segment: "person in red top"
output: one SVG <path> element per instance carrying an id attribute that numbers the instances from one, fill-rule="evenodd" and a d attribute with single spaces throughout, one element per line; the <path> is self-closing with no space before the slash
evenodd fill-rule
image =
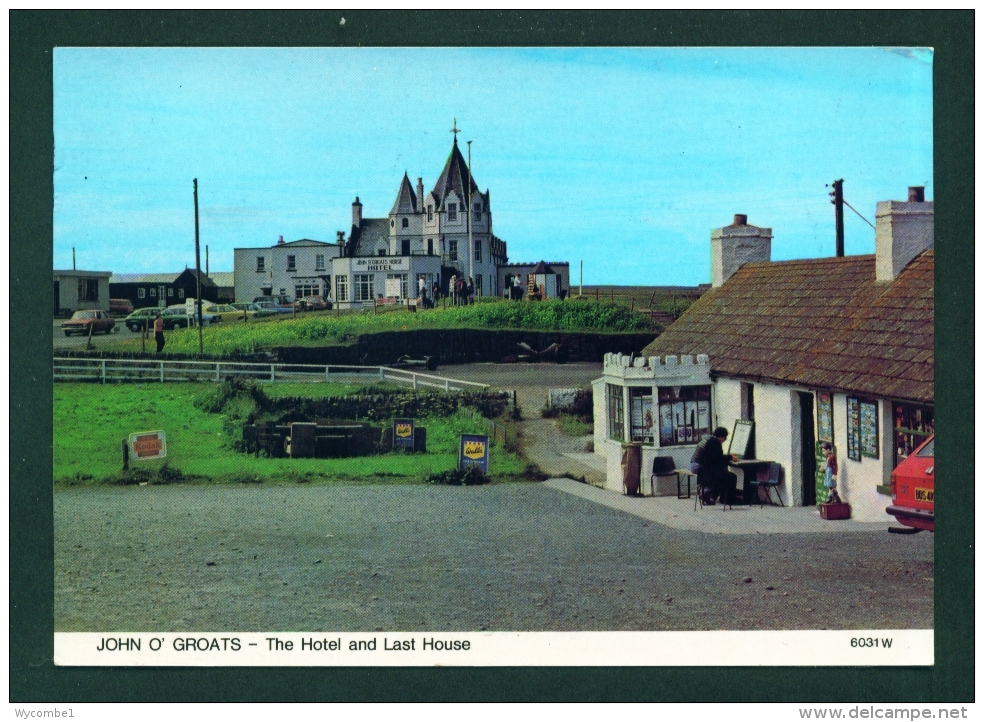
<path id="1" fill-rule="evenodd" d="M 165 344 L 164 329 L 164 323 L 160 313 L 157 313 L 155 317 L 154 326 L 154 334 L 157 347 L 157 354 L 161 353 Z"/>
<path id="2" fill-rule="evenodd" d="M 822 448 L 826 455 L 825 476 L 825 485 L 829 493 L 828 503 L 840 503 L 841 501 L 837 491 L 837 479 L 838 469 L 836 455 L 834 454 L 831 442 L 824 442 Z"/>

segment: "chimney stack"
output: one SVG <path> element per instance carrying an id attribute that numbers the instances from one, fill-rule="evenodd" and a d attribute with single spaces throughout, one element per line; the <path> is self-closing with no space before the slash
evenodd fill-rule
<path id="1" fill-rule="evenodd" d="M 353 227 L 357 228 L 361 226 L 362 216 L 362 205 L 359 200 L 358 195 L 352 205 L 352 223 Z"/>
<path id="2" fill-rule="evenodd" d="M 771 260 L 771 251 L 772 229 L 753 226 L 748 224 L 747 214 L 735 214 L 733 225 L 711 231 L 711 258 L 712 287 L 717 287 L 725 283 L 743 264 L 751 262 L 767 262 Z"/>
<path id="3" fill-rule="evenodd" d="M 418 203 L 420 204 L 418 210 L 423 210 L 424 188 L 422 180 L 422 177 L 418 177 L 417 180 L 416 191 Z"/>
<path id="4" fill-rule="evenodd" d="M 934 203 L 925 201 L 924 187 L 917 186 L 908 188 L 908 201 L 883 201 L 876 204 L 876 280 L 880 282 L 891 282 L 920 252 L 934 247 Z"/>
<path id="5" fill-rule="evenodd" d="M 337 243 L 340 245 L 344 244 L 344 240 L 345 232 L 343 231 L 337 231 Z"/>

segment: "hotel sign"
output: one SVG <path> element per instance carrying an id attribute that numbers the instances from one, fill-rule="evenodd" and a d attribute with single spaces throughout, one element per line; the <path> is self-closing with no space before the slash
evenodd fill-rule
<path id="1" fill-rule="evenodd" d="M 353 272 L 372 272 L 395 271 L 409 271 L 409 257 L 366 257 L 364 258 L 356 258 L 352 264 Z"/>

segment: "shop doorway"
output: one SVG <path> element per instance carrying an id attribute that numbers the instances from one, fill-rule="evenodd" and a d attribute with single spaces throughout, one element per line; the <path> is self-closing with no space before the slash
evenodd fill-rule
<path id="1" fill-rule="evenodd" d="M 800 403 L 800 443 L 802 490 L 802 506 L 814 506 L 816 502 L 816 485 L 815 481 L 816 471 L 814 408 L 814 397 L 812 393 L 804 392 L 797 392 Z"/>

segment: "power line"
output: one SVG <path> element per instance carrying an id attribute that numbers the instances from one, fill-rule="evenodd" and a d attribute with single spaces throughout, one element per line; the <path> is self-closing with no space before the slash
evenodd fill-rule
<path id="1" fill-rule="evenodd" d="M 844 205 L 851 209 L 854 212 L 863 220 L 873 229 L 877 228 L 869 221 L 859 212 L 850 205 L 846 200 L 847 199 L 842 199 Z"/>

